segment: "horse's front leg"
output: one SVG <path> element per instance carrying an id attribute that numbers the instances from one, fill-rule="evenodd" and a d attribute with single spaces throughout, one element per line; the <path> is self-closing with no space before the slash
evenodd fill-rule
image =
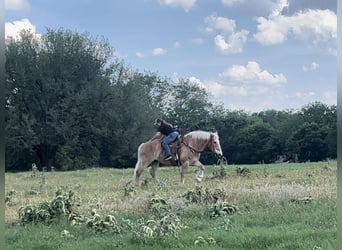
<path id="1" fill-rule="evenodd" d="M 185 161 L 182 163 L 181 170 L 181 184 L 184 184 L 185 182 L 185 176 L 188 170 L 189 162 L 190 161 Z"/>
<path id="2" fill-rule="evenodd" d="M 203 180 L 205 167 L 198 159 L 197 161 L 193 163 L 193 165 L 198 167 L 199 169 L 198 174 L 197 172 L 196 180 L 200 182 Z"/>

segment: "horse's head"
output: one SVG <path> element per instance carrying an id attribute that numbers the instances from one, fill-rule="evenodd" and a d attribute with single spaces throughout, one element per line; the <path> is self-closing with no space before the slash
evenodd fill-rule
<path id="1" fill-rule="evenodd" d="M 221 146 L 220 144 L 219 137 L 217 132 L 211 132 L 210 135 L 211 133 L 210 141 L 208 145 L 209 149 L 213 152 L 219 157 L 223 156 Z"/>

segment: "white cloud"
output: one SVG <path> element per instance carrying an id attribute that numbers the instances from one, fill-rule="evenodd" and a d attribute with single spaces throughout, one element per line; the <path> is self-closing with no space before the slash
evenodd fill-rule
<path id="1" fill-rule="evenodd" d="M 192 76 L 187 79 L 190 81 L 190 82 L 198 84 L 200 87 L 204 88 L 207 92 L 211 94 L 215 97 L 223 96 L 225 94 L 226 90 L 225 91 L 226 87 L 225 86 L 215 81 L 202 81 L 199 79 L 193 76 Z"/>
<path id="2" fill-rule="evenodd" d="M 286 0 L 284 1 L 280 1 L 279 5 L 273 11 L 268 18 L 262 17 L 257 18 L 258 25 L 256 34 L 254 34 L 254 38 L 263 45 L 269 45 L 283 43 L 291 34 L 295 37 L 310 40 L 314 43 L 331 41 L 329 40 L 337 38 L 337 16 L 333 11 L 326 9 L 327 10 L 315 9 L 309 9 L 295 13 L 293 16 L 286 16 L 281 14 L 282 10 L 290 5 Z"/>
<path id="3" fill-rule="evenodd" d="M 189 81 L 197 84 L 206 90 L 210 95 L 210 100 L 216 104 L 221 103 L 227 108 L 235 110 L 244 110 L 253 112 L 257 112 L 269 109 L 283 110 L 288 109 L 297 109 L 308 103 L 315 101 L 320 101 L 329 105 L 336 105 L 337 91 L 328 91 L 321 93 L 312 91 L 294 92 L 287 91 L 283 88 L 275 88 L 271 85 L 267 84 L 250 84 L 246 82 L 241 82 L 231 79 L 227 74 L 226 77 L 222 77 L 216 80 L 210 80 L 200 79 L 194 76 L 188 77 Z M 174 81 L 179 81 L 178 74 L 174 72 Z M 262 70 L 253 70 L 259 72 Z"/>
<path id="4" fill-rule="evenodd" d="M 226 70 L 220 75 L 223 77 L 228 77 L 230 80 L 238 82 L 249 83 L 255 83 L 253 82 L 275 85 L 276 85 L 288 82 L 286 78 L 282 73 L 278 74 L 272 74 L 270 73 L 266 70 L 262 70 L 260 66 L 257 62 L 253 61 L 249 61 L 246 66 L 242 65 L 234 65 Z"/>
<path id="5" fill-rule="evenodd" d="M 21 31 L 24 30 L 29 30 L 33 33 L 36 33 L 36 26 L 31 23 L 28 18 L 25 18 L 23 19 L 11 22 L 6 22 L 5 25 L 5 35 L 6 39 L 8 37 L 18 38 Z M 40 35 L 38 34 L 37 34 L 38 36 Z"/>
<path id="6" fill-rule="evenodd" d="M 197 0 L 159 0 L 160 3 L 171 7 L 180 7 L 184 9 L 187 12 L 192 8 L 195 6 Z"/>
<path id="7" fill-rule="evenodd" d="M 152 54 L 155 55 L 163 55 L 167 53 L 167 51 L 165 49 L 161 48 L 156 48 L 152 50 Z"/>
<path id="8" fill-rule="evenodd" d="M 227 108 L 252 110 L 253 111 L 260 111 L 269 108 L 282 108 L 281 105 L 287 104 L 284 102 L 275 104 L 274 100 L 278 100 L 282 95 L 282 88 L 278 88 L 279 84 L 286 82 L 286 78 L 281 74 L 272 74 L 265 70 L 262 70 L 257 62 L 248 62 L 246 66 L 240 65 L 234 65 L 219 75 L 219 79 L 207 80 L 201 80 L 194 76 L 188 77 L 189 81 L 197 84 L 207 90 L 213 103 L 222 103 Z M 260 83 L 258 84 L 250 84 L 252 83 Z"/>
<path id="9" fill-rule="evenodd" d="M 302 69 L 304 72 L 313 71 L 319 68 L 319 64 L 315 62 L 313 62 L 308 66 L 303 65 L 302 68 Z"/>
<path id="10" fill-rule="evenodd" d="M 222 4 L 225 6 L 231 6 L 237 3 L 241 3 L 245 0 L 221 0 Z"/>
<path id="11" fill-rule="evenodd" d="M 217 35 L 214 39 L 215 44 L 218 49 L 224 54 L 228 55 L 229 54 L 239 53 L 243 51 L 243 47 L 247 39 L 247 36 L 249 32 L 245 30 L 242 30 L 242 31 L 234 33 L 233 32 L 230 36 L 229 35 L 227 41 L 224 36 L 220 35 Z"/>
<path id="12" fill-rule="evenodd" d="M 210 33 L 216 33 L 214 39 L 214 43 L 217 49 L 222 53 L 226 55 L 237 53 L 239 53 L 243 51 L 244 44 L 246 43 L 249 32 L 246 30 L 236 31 L 236 24 L 234 20 L 224 17 L 218 16 L 214 13 L 209 16 L 205 17 L 204 21 L 206 25 L 204 31 Z"/>
<path id="13" fill-rule="evenodd" d="M 270 16 L 271 17 L 275 17 L 280 16 L 283 10 L 289 7 L 289 3 L 288 0 L 280 0 L 277 5 L 272 12 Z"/>
<path id="14" fill-rule="evenodd" d="M 16 11 L 25 10 L 25 11 L 30 9 L 30 5 L 28 1 L 26 0 L 5 0 L 5 9 L 8 10 Z"/>
<path id="15" fill-rule="evenodd" d="M 230 19 L 223 17 L 217 16 L 216 13 L 214 13 L 209 16 L 205 17 L 204 21 L 206 25 L 205 31 L 207 32 L 220 31 L 218 32 L 229 33 L 234 32 L 236 25 L 235 20 Z"/>

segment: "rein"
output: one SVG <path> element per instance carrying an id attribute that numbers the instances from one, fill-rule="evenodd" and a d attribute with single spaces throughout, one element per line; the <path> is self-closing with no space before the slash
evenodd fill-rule
<path id="1" fill-rule="evenodd" d="M 190 150 L 196 153 L 201 153 L 201 151 L 199 151 L 194 148 L 188 144 L 184 142 L 184 141 L 183 139 L 181 143 L 188 147 L 189 149 L 190 147 Z"/>

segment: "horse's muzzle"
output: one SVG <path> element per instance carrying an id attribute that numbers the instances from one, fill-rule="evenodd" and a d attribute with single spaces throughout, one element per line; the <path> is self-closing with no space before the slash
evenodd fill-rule
<path id="1" fill-rule="evenodd" d="M 219 153 L 217 153 L 215 154 L 218 159 L 219 157 L 219 159 L 223 157 L 223 154 Z"/>

